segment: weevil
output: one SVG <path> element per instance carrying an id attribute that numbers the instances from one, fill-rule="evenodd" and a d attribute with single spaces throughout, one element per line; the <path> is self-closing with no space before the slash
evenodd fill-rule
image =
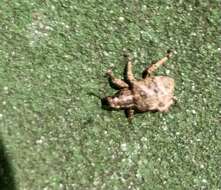
<path id="1" fill-rule="evenodd" d="M 112 70 L 110 68 L 106 73 L 110 82 L 111 86 L 112 86 L 119 91 L 112 96 L 108 96 L 101 99 L 102 107 L 109 110 L 124 110 L 130 123 L 134 114 L 144 112 L 151 111 L 168 112 L 170 107 L 176 101 L 176 97 L 174 96 L 174 92 L 175 82 L 173 78 L 166 76 L 154 76 L 153 74 L 161 65 L 165 64 L 166 61 L 171 58 L 172 52 L 168 50 L 166 55 L 160 60 L 144 69 L 142 79 L 136 79 L 133 74 L 132 69 L 132 60 L 131 56 L 127 56 L 127 61 L 125 69 L 125 79 L 117 79 L 113 74 Z"/>

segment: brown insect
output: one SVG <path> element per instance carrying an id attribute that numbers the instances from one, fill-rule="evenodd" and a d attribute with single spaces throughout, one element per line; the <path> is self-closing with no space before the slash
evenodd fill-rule
<path id="1" fill-rule="evenodd" d="M 148 111 L 152 111 L 167 112 L 176 99 L 174 95 L 174 88 L 175 84 L 174 79 L 167 76 L 152 76 L 153 72 L 166 62 L 172 55 L 172 54 L 169 50 L 165 57 L 161 59 L 155 63 L 146 68 L 143 72 L 143 79 L 137 80 L 134 76 L 132 72 L 132 60 L 128 55 L 128 58 L 125 70 L 125 80 L 118 79 L 113 76 L 112 70 L 108 70 L 106 73 L 109 79 L 111 86 L 114 86 L 114 88 L 119 90 L 115 95 L 106 97 L 101 99 L 102 107 L 109 110 L 125 110 L 125 113 L 130 122 L 135 112 L 136 113 L 144 112 Z"/>

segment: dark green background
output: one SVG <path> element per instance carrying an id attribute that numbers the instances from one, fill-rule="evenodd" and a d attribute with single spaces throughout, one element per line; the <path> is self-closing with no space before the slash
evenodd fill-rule
<path id="1" fill-rule="evenodd" d="M 0 171 L 5 170 L 0 181 L 6 188 L 46 190 L 67 189 L 105 189 L 138 189 L 204 189 L 217 190 L 221 188 L 221 149 L 220 110 L 221 12 L 221 5 L 219 0 L 194 0 L 190 1 L 176 0 L 159 0 L 155 1 L 141 0 L 87 0 L 83 1 L 71 0 L 16 0 L 12 1 L 0 0 L 0 105 L 1 153 L 1 166 Z M 102 110 L 99 99 L 91 94 L 102 96 L 110 95 L 115 92 L 109 86 L 104 74 L 107 69 L 112 67 L 116 76 L 121 77 L 123 69 L 123 48 L 129 49 L 135 60 L 134 67 L 135 76 L 140 77 L 142 70 L 153 61 L 161 58 L 170 47 L 176 52 L 173 58 L 155 74 L 168 75 L 174 78 L 176 82 L 176 89 L 175 93 L 178 99 L 178 106 L 174 106 L 169 113 L 147 113 L 135 116 L 132 126 L 128 124 L 123 112 L 110 112 Z M 7 185 L 5 178 L 12 182 Z"/>

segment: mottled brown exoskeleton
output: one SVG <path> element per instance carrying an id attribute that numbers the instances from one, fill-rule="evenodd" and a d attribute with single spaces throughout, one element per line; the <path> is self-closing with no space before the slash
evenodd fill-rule
<path id="1" fill-rule="evenodd" d="M 176 99 L 174 95 L 174 88 L 175 84 L 174 79 L 167 76 L 152 76 L 153 72 L 167 61 L 172 55 L 172 54 L 169 50 L 165 57 L 161 59 L 157 62 L 153 64 L 146 68 L 143 72 L 143 79 L 139 80 L 135 79 L 132 70 L 132 59 L 128 56 L 127 58 L 128 60 L 126 65 L 125 72 L 126 79 L 123 80 L 115 78 L 111 70 L 106 71 L 109 78 L 110 82 L 113 86 L 119 90 L 115 95 L 106 97 L 101 100 L 103 108 L 111 110 L 125 110 L 126 115 L 130 122 L 135 112 L 136 113 L 150 111 L 167 112 Z"/>

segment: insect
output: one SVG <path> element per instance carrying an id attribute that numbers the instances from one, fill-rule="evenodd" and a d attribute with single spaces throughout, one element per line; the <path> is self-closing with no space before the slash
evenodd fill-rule
<path id="1" fill-rule="evenodd" d="M 176 97 L 174 95 L 174 90 L 175 84 L 174 79 L 167 76 L 153 76 L 153 73 L 162 65 L 172 56 L 172 52 L 168 50 L 166 56 L 161 59 L 155 63 L 146 68 L 143 72 L 143 78 L 139 80 L 135 79 L 132 70 L 132 60 L 130 56 L 127 57 L 127 63 L 125 69 L 125 79 L 123 80 L 115 78 L 111 69 L 109 69 L 106 73 L 109 79 L 111 86 L 112 86 L 119 91 L 112 96 L 108 96 L 101 99 L 102 107 L 109 110 L 124 110 L 130 123 L 134 114 L 137 113 L 151 111 L 168 112 L 171 105 L 176 101 Z"/>

